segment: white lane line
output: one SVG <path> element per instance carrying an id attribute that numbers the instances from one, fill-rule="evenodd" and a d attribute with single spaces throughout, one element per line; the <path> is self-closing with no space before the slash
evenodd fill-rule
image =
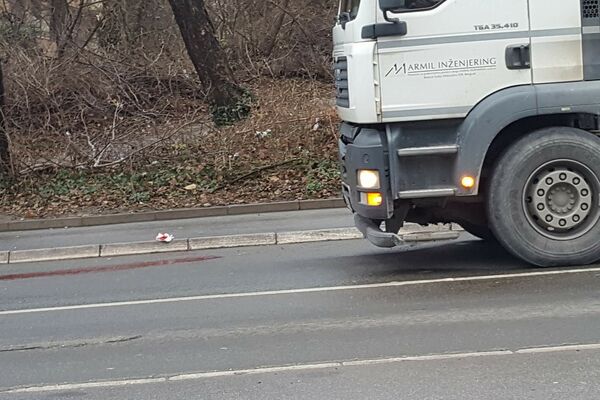
<path id="1" fill-rule="evenodd" d="M 425 362 L 476 358 L 513 356 L 527 354 L 533 355 L 537 354 L 572 351 L 600 350 L 600 343 L 596 344 L 570 345 L 563 346 L 531 348 L 516 350 L 507 350 L 472 352 L 399 357 L 379 359 L 371 359 L 290 365 L 273 367 L 261 367 L 257 368 L 181 374 L 172 376 L 142 379 L 103 381 L 65 384 L 25 387 L 10 389 L 0 392 L 12 394 L 21 393 L 38 393 L 128 386 L 175 382 L 195 381 L 214 378 L 232 377 L 245 375 L 268 374 L 287 372 L 298 372 L 337 368 L 360 367 L 377 365 L 394 364 L 409 362 Z"/>
<path id="2" fill-rule="evenodd" d="M 500 356 L 514 355 L 516 353 L 510 350 L 499 350 L 497 351 L 486 351 L 478 352 L 458 353 L 442 354 L 418 356 L 412 356 L 392 358 L 368 360 L 362 360 L 343 362 L 341 364 L 346 367 L 359 366 L 364 366 L 388 364 L 406 362 L 442 361 L 445 360 L 470 358 Z"/>
<path id="3" fill-rule="evenodd" d="M 409 281 L 398 281 L 382 283 L 341 286 L 322 287 L 252 292 L 205 295 L 156 299 L 89 304 L 55 307 L 0 311 L 0 316 L 79 310 L 122 307 L 129 306 L 150 305 L 174 303 L 215 300 L 259 297 L 317 293 L 347 291 L 414 286 L 447 283 L 484 281 L 519 278 L 540 277 L 600 272 L 600 267 L 588 268 L 542 271 L 522 273 L 489 275 Z"/>
<path id="4" fill-rule="evenodd" d="M 27 387 L 8 390 L 0 392 L 0 394 L 5 393 L 34 393 L 49 392 L 71 390 L 75 390 L 99 388 L 110 388 L 128 386 L 161 383 L 168 382 L 166 377 L 161 378 L 155 378 L 139 379 L 125 380 L 105 381 L 91 382 L 76 384 L 63 384 L 33 387 Z"/>
<path id="5" fill-rule="evenodd" d="M 243 375 L 262 374 L 286 372 L 299 371 L 314 370 L 336 368 L 344 367 L 343 362 L 324 362 L 326 363 L 305 364 L 274 367 L 267 367 L 250 369 L 232 370 L 197 373 L 176 375 L 168 378 L 168 381 L 189 381 L 212 378 L 227 377 Z"/>
<path id="6" fill-rule="evenodd" d="M 549 347 L 545 347 L 529 348 L 521 349 L 516 351 L 517 354 L 529 354 L 548 353 L 570 351 L 575 351 L 596 350 L 600 350 L 600 344 L 588 344 L 586 345 L 568 345 Z"/>

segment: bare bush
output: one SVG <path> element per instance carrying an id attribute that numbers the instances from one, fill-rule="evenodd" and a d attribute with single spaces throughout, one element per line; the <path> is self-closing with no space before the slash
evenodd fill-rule
<path id="1" fill-rule="evenodd" d="M 302 0 L 298 1 L 280 0 L 213 0 L 211 4 L 215 22 L 222 41 L 227 44 L 232 58 L 237 61 L 238 67 L 250 75 L 268 74 L 274 77 L 298 77 L 322 79 L 331 79 L 330 57 L 331 51 L 331 23 L 336 5 L 334 1 L 316 0 Z"/>
<path id="2" fill-rule="evenodd" d="M 183 126 L 203 120 L 202 112 L 204 96 L 198 83 L 190 74 L 183 49 L 173 45 L 176 35 L 170 26 L 162 31 L 161 39 L 147 46 L 142 33 L 134 38 L 139 47 L 133 49 L 130 40 L 124 43 L 118 42 L 108 49 L 90 41 L 89 36 L 106 22 L 100 13 L 97 19 L 98 25 L 90 24 L 91 3 L 82 2 L 68 13 L 79 15 L 77 24 L 88 35 L 58 35 L 66 41 L 48 46 L 42 34 L 36 37 L 37 43 L 31 44 L 28 32 L 39 26 L 35 21 L 20 21 L 18 29 L 6 19 L 5 24 L 17 34 L 0 39 L 0 47 L 7 62 L 6 72 L 7 82 L 6 128 L 12 140 L 18 171 L 26 172 L 47 168 L 73 168 L 109 166 L 142 154 L 146 150 L 170 137 Z"/>
<path id="3" fill-rule="evenodd" d="M 5 128 L 10 144 L 16 185 L 9 189 L 0 185 L 0 206 L 9 213 L 30 216 L 56 215 L 80 205 L 110 209 L 152 200 L 158 208 L 204 204 L 243 202 L 247 197 L 255 200 L 328 195 L 335 186 L 335 115 L 330 104 L 330 29 L 334 2 L 319 0 L 206 0 L 215 30 L 238 79 L 255 94 L 251 118 L 228 128 L 217 128 L 210 119 L 205 90 L 195 74 L 167 0 L 0 0 L 0 50 L 6 89 Z M 126 171 L 149 187 L 141 187 L 127 183 L 127 188 L 109 186 Z M 60 183 L 64 177 L 82 173 L 90 184 L 99 196 L 85 192 L 79 178 L 65 186 Z M 195 179 L 202 181 L 197 197 L 179 188 Z M 242 183 L 269 176 L 260 186 Z"/>

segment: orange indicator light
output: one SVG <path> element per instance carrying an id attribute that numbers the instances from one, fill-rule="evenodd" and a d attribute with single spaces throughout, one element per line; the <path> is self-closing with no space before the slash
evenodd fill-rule
<path id="1" fill-rule="evenodd" d="M 382 204 L 383 200 L 382 195 L 379 193 L 367 193 L 367 205 L 372 206 L 379 206 Z"/>
<path id="2" fill-rule="evenodd" d="M 466 176 L 462 178 L 461 183 L 462 186 L 467 189 L 472 189 L 475 185 L 476 182 L 474 178 L 470 176 Z"/>

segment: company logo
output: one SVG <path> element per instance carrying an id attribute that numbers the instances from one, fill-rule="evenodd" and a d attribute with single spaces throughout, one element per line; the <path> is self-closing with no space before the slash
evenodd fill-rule
<path id="1" fill-rule="evenodd" d="M 407 73 L 407 67 L 406 63 L 404 63 L 400 65 L 398 64 L 394 64 L 393 66 L 388 72 L 385 76 L 387 77 L 392 74 L 394 75 L 405 74 Z"/>
<path id="2" fill-rule="evenodd" d="M 487 58 L 447 59 L 449 60 L 415 63 L 396 63 L 386 72 L 385 77 L 394 76 L 434 75 L 451 74 L 458 74 L 461 72 L 470 72 L 497 69 L 497 57 L 489 57 Z"/>

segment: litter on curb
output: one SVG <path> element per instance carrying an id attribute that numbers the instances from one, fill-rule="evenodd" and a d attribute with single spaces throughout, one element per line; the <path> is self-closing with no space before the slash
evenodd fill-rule
<path id="1" fill-rule="evenodd" d="M 159 233 L 156 238 L 156 241 L 166 243 L 170 243 L 175 239 L 174 235 L 166 233 Z"/>

